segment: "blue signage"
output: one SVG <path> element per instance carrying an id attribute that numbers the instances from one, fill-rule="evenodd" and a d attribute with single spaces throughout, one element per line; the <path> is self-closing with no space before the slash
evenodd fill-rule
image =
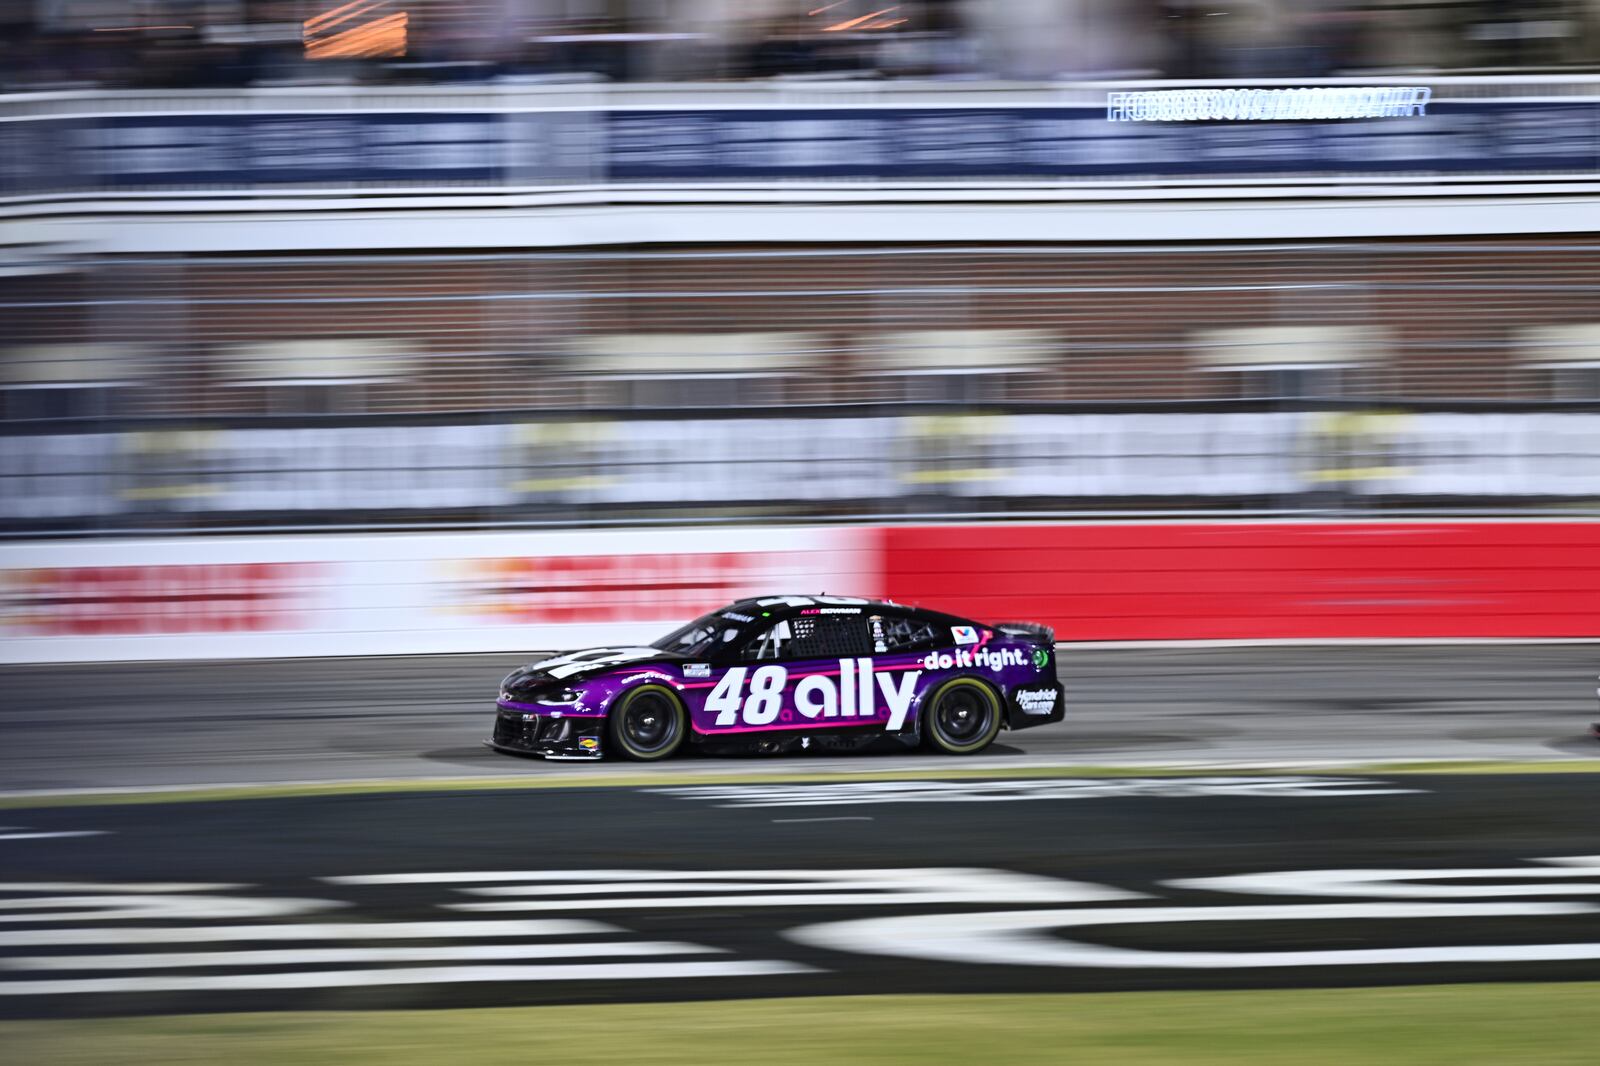
<path id="1" fill-rule="evenodd" d="M 956 180 L 1433 174 L 1590 174 L 1600 171 L 1600 102 L 1504 101 L 1432 102 L 1426 114 L 1402 122 L 1378 120 L 1201 123 L 1107 122 L 1105 107 L 913 107 L 599 110 L 591 112 L 303 112 L 142 114 L 0 122 L 0 194 L 172 189 L 503 186 L 563 182 L 693 181 L 698 182 L 805 179 Z"/>

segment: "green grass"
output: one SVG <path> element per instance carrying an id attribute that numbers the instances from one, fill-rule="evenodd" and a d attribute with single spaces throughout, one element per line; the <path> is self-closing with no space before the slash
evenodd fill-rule
<path id="1" fill-rule="evenodd" d="M 684 770 L 665 766 L 647 771 L 548 771 L 521 777 L 502 776 L 438 779 L 396 779 L 205 786 L 110 789 L 0 795 L 0 809 L 36 809 L 62 807 L 239 800 L 382 793 L 742 784 L 780 784 L 939 779 L 943 780 L 1185 776 L 1314 774 L 1367 775 L 1429 774 L 1563 774 L 1600 772 L 1600 759 L 1555 759 L 1526 762 L 1448 760 L 1395 763 L 1272 767 L 1268 765 L 1230 766 L 1023 766 L 985 769 L 939 768 L 772 772 Z"/>
<path id="2" fill-rule="evenodd" d="M 1078 994 L 843 997 L 657 1004 L 341 1013 L 259 1013 L 0 1023 L 0 1045 L 8 1062 L 58 1066 L 133 1064 L 272 1066 L 332 1063 L 347 1066 L 471 1063 L 477 1066 L 672 1066 L 716 1063 L 803 1066 L 814 1064 L 1083 1064 L 1217 1066 L 1323 1066 L 1386 1063 L 1426 1066 L 1594 1063 L 1597 1057 L 1593 1022 L 1600 983 L 1418 986 L 1362 989 Z"/>

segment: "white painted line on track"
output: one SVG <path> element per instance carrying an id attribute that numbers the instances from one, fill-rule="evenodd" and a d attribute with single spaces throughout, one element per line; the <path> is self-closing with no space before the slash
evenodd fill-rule
<path id="1" fill-rule="evenodd" d="M 0 995 L 74 995 L 114 993 L 243 991 L 396 985 L 592 980 L 690 980 L 725 977 L 745 977 L 817 973 L 814 967 L 768 960 L 731 961 L 709 962 L 623 963 L 529 966 L 425 967 L 230 975 L 123 977 L 0 983 Z"/>
<path id="2" fill-rule="evenodd" d="M 1146 926 L 1166 923 L 1421 920 L 1451 919 L 1456 925 L 1479 918 L 1572 915 L 1591 915 L 1598 909 L 1584 904 L 1552 903 L 1429 903 L 1335 903 L 1201 907 L 1187 906 L 991 912 L 868 918 L 805 927 L 784 933 L 786 938 L 805 945 L 834 950 L 983 965 L 1120 968 L 1223 969 L 1359 965 L 1382 966 L 1428 963 L 1600 960 L 1600 943 L 1500 944 L 1263 951 L 1167 950 L 1119 947 L 1063 938 L 1059 930 L 1107 926 Z"/>
<path id="3" fill-rule="evenodd" d="M 79 831 L 37 831 L 0 833 L 0 841 L 5 841 L 84 837 L 102 835 L 108 835 L 108 831 L 86 830 Z"/>
<path id="4" fill-rule="evenodd" d="M 800 823 L 823 822 L 860 821 L 871 821 L 876 819 L 870 816 L 836 816 L 833 817 L 797 818 L 781 819 L 770 819 L 774 823 Z"/>
<path id="5" fill-rule="evenodd" d="M 627 932 L 609 924 L 573 919 L 546 920 L 451 920 L 428 922 L 366 922 L 215 926 L 159 927 L 71 928 L 0 931 L 0 946 L 38 946 L 84 944 L 134 944 L 328 940 L 388 940 L 484 937 L 550 936 L 614 934 Z"/>
<path id="6" fill-rule="evenodd" d="M 228 891 L 251 887 L 241 883 L 126 883 L 85 881 L 81 882 L 8 882 L 0 882 L 0 892 L 14 893 L 18 892 L 117 893 L 150 894 Z"/>
<path id="7" fill-rule="evenodd" d="M 515 882 L 595 882 L 608 891 L 619 880 L 659 882 L 680 882 L 713 877 L 720 881 L 775 882 L 785 880 L 810 880 L 814 885 L 752 886 L 757 887 L 834 887 L 843 880 L 854 884 L 864 877 L 894 878 L 894 884 L 915 883 L 919 869 L 897 867 L 871 870 L 850 869 L 842 870 L 792 869 L 752 870 L 705 870 L 695 871 L 667 870 L 597 869 L 511 871 L 434 872 L 338 876 L 319 879 L 330 884 L 366 885 Z M 937 873 L 973 874 L 969 869 L 941 870 Z M 684 886 L 674 884 L 666 887 L 678 889 Z"/>
<path id="8" fill-rule="evenodd" d="M 522 960 L 560 958 L 727 954 L 725 949 L 679 942 L 659 941 L 623 941 L 614 943 L 511 944 L 454 945 L 435 947 L 298 948 L 294 949 L 139 954 L 31 956 L 0 959 L 0 968 L 61 971 L 303 965 L 374 962 L 431 962 L 461 960 Z"/>
<path id="9" fill-rule="evenodd" d="M 600 907 L 633 910 L 742 907 L 820 907 L 987 903 L 999 897 L 1016 902 L 1095 902 L 1138 897 L 1122 890 L 1006 871 L 953 867 L 879 869 L 676 872 L 652 878 L 647 871 L 637 881 L 593 876 L 591 871 L 564 871 L 556 876 L 594 884 L 578 886 L 586 898 L 548 899 L 562 889 L 548 886 L 549 875 L 534 879 L 541 883 L 464 887 L 459 892 L 479 896 L 528 897 L 440 905 L 450 910 L 473 912 L 590 910 Z M 691 891 L 711 891 L 719 894 L 698 896 Z"/>
<path id="10" fill-rule="evenodd" d="M 918 774 L 930 779 L 973 778 L 991 771 L 1052 771 L 1081 769 L 1139 771 L 1239 770 L 1246 771 L 1301 769 L 1351 770 L 1393 762 L 1465 765 L 1487 763 L 1550 764 L 1593 762 L 1593 756 L 1534 751 L 1448 756 L 1409 756 L 1368 749 L 1317 757 L 1141 758 L 1114 755 L 1098 758 L 1092 753 L 1080 757 L 1030 756 L 1024 765 L 1013 757 L 965 758 L 959 768 L 947 768 L 939 761 L 906 762 L 893 765 L 856 766 L 835 759 L 822 762 L 799 760 L 756 766 L 664 769 L 659 782 L 640 784 L 638 770 L 623 766 L 513 778 L 501 774 L 437 776 L 263 780 L 0 790 L 0 800 L 21 801 L 103 797 L 152 796 L 236 791 L 327 790 L 330 794 L 350 789 L 411 791 L 457 786 L 470 790 L 614 787 L 635 788 L 690 785 L 705 777 L 763 778 L 774 775 L 909 779 Z M 617 777 L 628 778 L 623 786 L 610 784 Z"/>

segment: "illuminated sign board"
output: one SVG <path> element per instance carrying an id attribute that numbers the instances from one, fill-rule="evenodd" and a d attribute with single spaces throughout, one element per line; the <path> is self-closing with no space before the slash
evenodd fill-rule
<path id="1" fill-rule="evenodd" d="M 1429 87 L 1386 87 L 1186 89 L 1110 92 L 1107 99 L 1107 121 L 1255 121 L 1368 119 L 1424 116 L 1432 94 Z"/>

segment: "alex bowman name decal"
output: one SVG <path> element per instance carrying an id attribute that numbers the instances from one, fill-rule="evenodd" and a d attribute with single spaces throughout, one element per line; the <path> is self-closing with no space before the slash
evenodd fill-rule
<path id="1" fill-rule="evenodd" d="M 1425 791 L 1371 780 L 1309 777 L 1191 777 L 1183 778 L 1078 778 L 960 781 L 878 781 L 807 785 L 689 786 L 649 789 L 645 791 L 683 799 L 704 801 L 731 808 L 817 806 L 934 802 L 979 802 L 1093 799 L 1121 797 L 1189 798 L 1203 796 L 1278 798 L 1335 797 L 1410 794 Z"/>

